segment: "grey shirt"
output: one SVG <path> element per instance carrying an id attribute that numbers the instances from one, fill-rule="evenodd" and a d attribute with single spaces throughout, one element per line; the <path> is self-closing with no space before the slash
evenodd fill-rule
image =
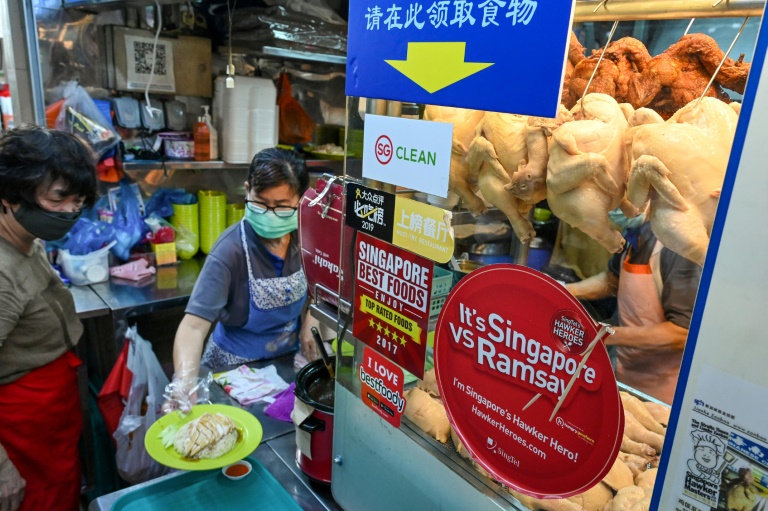
<path id="1" fill-rule="evenodd" d="M 221 234 L 207 258 L 196 282 L 188 303 L 185 312 L 202 318 L 211 322 L 218 320 L 226 327 L 243 327 L 248 319 L 250 307 L 249 285 L 246 260 L 241 241 L 240 226 L 244 225 L 246 240 L 250 253 L 254 279 L 272 278 L 295 273 L 301 268 L 301 263 L 297 232 L 293 231 L 281 275 L 279 275 L 274 263 L 276 256 L 270 253 L 250 225 L 246 222 L 240 222 L 228 228 Z"/>
<path id="2" fill-rule="evenodd" d="M 12 382 L 31 371 L 53 362 L 79 341 L 83 328 L 77 316 L 72 296 L 48 262 L 42 243 L 36 240 L 31 254 L 24 254 L 0 236 L 0 385 Z"/>

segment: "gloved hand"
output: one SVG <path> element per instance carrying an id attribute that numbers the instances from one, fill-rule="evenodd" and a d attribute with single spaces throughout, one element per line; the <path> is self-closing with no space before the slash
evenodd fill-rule
<path id="1" fill-rule="evenodd" d="M 210 404 L 209 395 L 209 388 L 213 380 L 213 376 L 209 371 L 202 377 L 196 377 L 197 369 L 193 373 L 186 371 L 182 371 L 174 375 L 171 382 L 167 385 L 163 394 L 165 399 L 162 408 L 163 413 L 169 413 L 175 410 L 179 410 L 186 415 L 194 405 L 199 403 L 206 404 Z"/>
<path id="2" fill-rule="evenodd" d="M 19 508 L 24 497 L 26 482 L 21 476 L 11 461 L 8 457 L 4 448 L 0 445 L 0 511 L 15 511 Z"/>

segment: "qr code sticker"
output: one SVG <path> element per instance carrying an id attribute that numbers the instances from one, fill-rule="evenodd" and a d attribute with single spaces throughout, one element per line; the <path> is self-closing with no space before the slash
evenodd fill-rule
<path id="1" fill-rule="evenodd" d="M 134 72 L 138 74 L 152 74 L 153 48 L 154 44 L 145 42 L 133 41 L 135 67 Z M 162 76 L 167 75 L 166 66 L 167 59 L 166 56 L 166 46 L 163 44 L 158 44 L 156 50 L 155 69 L 154 74 Z"/>

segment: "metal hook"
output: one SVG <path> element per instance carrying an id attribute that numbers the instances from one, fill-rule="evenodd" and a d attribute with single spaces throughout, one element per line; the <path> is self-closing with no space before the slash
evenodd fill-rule
<path id="1" fill-rule="evenodd" d="M 712 76 L 707 86 L 699 98 L 695 106 L 698 107 L 704 97 L 709 89 L 712 85 L 717 75 L 727 59 L 729 55 L 743 31 L 750 17 L 746 17 L 735 37 L 728 49 L 725 53 L 723 58 Z"/>
<path id="2" fill-rule="evenodd" d="M 696 19 L 697 18 L 692 18 L 687 27 L 684 33 L 684 36 L 688 35 L 689 32 L 692 26 Z"/>
<path id="3" fill-rule="evenodd" d="M 715 3 L 714 2 L 712 6 L 713 8 L 718 6 L 718 5 L 724 1 L 725 0 L 716 0 Z"/>
<path id="4" fill-rule="evenodd" d="M 326 217 L 336 195 L 332 194 L 328 195 L 331 189 L 331 186 L 338 176 L 333 176 L 327 181 L 326 186 L 322 192 L 314 199 L 309 203 L 309 207 L 314 207 L 327 196 L 327 200 L 323 207 L 323 211 L 321 214 L 321 218 L 326 218 Z"/>
<path id="5" fill-rule="evenodd" d="M 608 46 L 611 42 L 618 25 L 619 21 L 617 19 L 614 23 L 602 52 L 584 91 L 581 98 L 580 103 L 580 108 L 582 116 L 584 112 L 584 98 L 587 94 L 590 86 L 602 61 L 607 50 Z"/>
<path id="6" fill-rule="evenodd" d="M 600 8 L 606 4 L 610 0 L 601 0 L 601 2 L 597 5 L 593 11 L 593 13 L 596 13 Z"/>

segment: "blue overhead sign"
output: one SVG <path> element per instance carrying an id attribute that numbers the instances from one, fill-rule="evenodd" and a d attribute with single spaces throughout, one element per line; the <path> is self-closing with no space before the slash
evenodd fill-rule
<path id="1" fill-rule="evenodd" d="M 574 4 L 572 0 L 374 0 L 350 0 L 346 95 L 541 116 L 554 117 L 560 100 Z"/>

